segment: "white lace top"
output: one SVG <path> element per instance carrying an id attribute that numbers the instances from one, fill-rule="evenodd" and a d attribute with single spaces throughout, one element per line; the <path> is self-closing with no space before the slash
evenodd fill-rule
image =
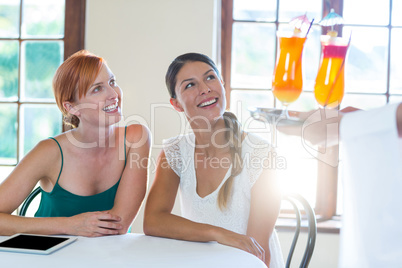
<path id="1" fill-rule="evenodd" d="M 196 178 L 196 172 L 194 163 L 195 147 L 195 138 L 194 134 L 190 134 L 171 138 L 163 141 L 164 150 L 168 163 L 173 170 L 180 178 L 180 184 L 179 188 L 182 216 L 192 221 L 217 226 L 242 234 L 246 234 L 250 210 L 251 189 L 261 174 L 263 170 L 261 163 L 268 154 L 270 149 L 268 142 L 255 135 L 249 133 L 242 143 L 242 150 L 243 168 L 240 174 L 234 178 L 232 194 L 226 210 L 220 210 L 217 201 L 219 190 L 226 180 L 230 177 L 231 171 L 231 166 L 218 188 L 210 194 L 204 197 L 200 197 L 196 190 L 197 183 Z M 271 254 L 271 263 L 270 268 L 279 268 L 284 266 L 282 254 L 276 232 L 274 231 L 269 242 Z"/>

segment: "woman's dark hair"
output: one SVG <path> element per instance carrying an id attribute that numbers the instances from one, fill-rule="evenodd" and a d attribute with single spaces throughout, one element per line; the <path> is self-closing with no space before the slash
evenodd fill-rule
<path id="1" fill-rule="evenodd" d="M 172 63 L 170 65 L 166 74 L 165 79 L 166 85 L 168 90 L 171 97 L 172 98 L 176 98 L 175 88 L 177 80 L 177 75 L 178 73 L 185 64 L 189 62 L 203 62 L 207 64 L 213 68 L 213 69 L 219 77 L 221 79 L 220 73 L 214 62 L 207 56 L 203 54 L 197 53 L 187 53 L 182 55 L 181 55 L 174 59 Z"/>
<path id="2" fill-rule="evenodd" d="M 222 186 L 218 195 L 218 205 L 221 210 L 226 209 L 232 190 L 234 178 L 242 172 L 242 165 L 241 148 L 243 132 L 240 123 L 233 113 L 226 111 L 223 115 L 225 126 L 229 131 L 226 131 L 225 136 L 230 147 L 230 151 L 232 166 L 231 175 Z M 219 70 L 213 61 L 206 55 L 198 53 L 186 53 L 175 58 L 168 68 L 165 78 L 166 85 L 171 98 L 176 98 L 176 94 L 175 89 L 177 81 L 177 75 L 184 65 L 189 62 L 202 62 L 208 64 L 216 73 L 221 80 L 222 80 Z"/>

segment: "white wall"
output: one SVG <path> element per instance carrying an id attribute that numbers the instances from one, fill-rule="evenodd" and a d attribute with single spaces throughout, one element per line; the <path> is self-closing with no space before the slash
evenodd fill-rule
<path id="1" fill-rule="evenodd" d="M 214 58 L 216 45 L 215 39 L 217 26 L 214 25 L 216 12 L 216 0 L 87 0 L 86 35 L 86 49 L 105 58 L 117 78 L 118 83 L 124 92 L 123 110 L 126 120 L 132 122 L 137 121 L 147 124 L 152 131 L 153 139 L 152 159 L 156 159 L 159 152 L 162 139 L 177 135 L 181 126 L 181 120 L 177 113 L 170 108 L 169 97 L 164 82 L 164 76 L 169 63 L 177 56 L 183 53 L 194 51 L 206 54 Z M 337 260 L 339 239 L 337 235 L 324 235 L 320 234 L 317 239 L 316 250 L 310 267 L 337 267 Z M 278 233 L 286 256 L 291 239 L 291 233 Z M 133 232 L 142 232 L 143 207 L 133 225 Z M 151 186 L 154 176 L 154 163 L 150 167 L 149 181 Z M 295 256 L 295 260 L 303 254 L 299 250 Z M 179 214 L 177 205 L 174 211 Z M 304 241 L 299 243 L 304 246 Z"/>

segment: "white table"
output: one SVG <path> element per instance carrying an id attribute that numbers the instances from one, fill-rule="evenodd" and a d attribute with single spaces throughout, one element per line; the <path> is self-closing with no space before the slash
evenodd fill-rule
<path id="1" fill-rule="evenodd" d="M 200 242 L 191 242 L 162 238 L 146 236 L 141 234 L 127 234 L 125 235 L 94 238 L 79 237 L 77 241 L 49 255 L 43 255 L 16 253 L 0 252 L 0 267 L 10 267 L 15 268 L 24 267 L 56 267 L 60 268 L 65 267 L 106 267 L 110 268 L 119 267 L 172 267 L 176 268 L 183 267 L 199 268 L 220 267 L 245 267 L 249 268 L 256 267 L 266 268 L 263 262 L 256 257 L 246 252 L 235 248 L 222 245 L 215 242 L 202 243 Z M 0 235 L 0 241 L 3 241 L 6 237 Z"/>

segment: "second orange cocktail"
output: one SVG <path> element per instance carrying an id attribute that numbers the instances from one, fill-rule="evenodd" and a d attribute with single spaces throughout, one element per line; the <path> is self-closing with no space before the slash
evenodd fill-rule
<path id="1" fill-rule="evenodd" d="M 334 108 L 340 105 L 344 95 L 344 71 L 345 59 L 348 48 L 348 43 L 345 39 L 337 37 L 333 37 L 326 35 L 321 37 L 322 51 L 321 61 L 319 70 L 317 74 L 314 93 L 315 93 L 315 97 L 319 105 L 323 107 Z"/>
<path id="2" fill-rule="evenodd" d="M 285 34 L 278 32 L 279 47 L 279 51 L 273 76 L 272 88 L 274 96 L 286 107 L 290 103 L 298 99 L 302 91 L 303 84 L 302 71 L 302 55 L 304 44 L 306 40 L 306 37 L 300 37 L 296 35 L 289 34 Z"/>

